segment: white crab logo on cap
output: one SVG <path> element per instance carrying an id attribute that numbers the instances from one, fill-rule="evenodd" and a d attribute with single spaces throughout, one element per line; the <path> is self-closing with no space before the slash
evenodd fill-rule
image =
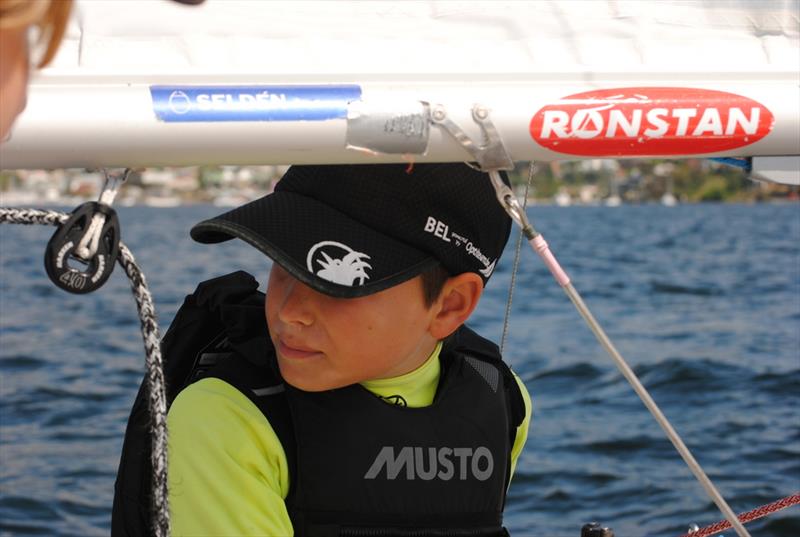
<path id="1" fill-rule="evenodd" d="M 312 246 L 307 255 L 307 269 L 318 276 L 333 283 L 350 286 L 362 285 L 369 277 L 365 270 L 373 268 L 363 260 L 371 258 L 366 254 L 358 252 L 343 244 L 335 241 L 323 241 Z M 315 268 L 315 261 L 319 266 Z"/>

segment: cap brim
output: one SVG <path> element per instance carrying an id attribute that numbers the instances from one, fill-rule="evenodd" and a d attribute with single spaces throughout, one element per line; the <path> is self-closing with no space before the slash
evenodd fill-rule
<path id="1" fill-rule="evenodd" d="M 271 258 L 296 278 L 317 291 L 333 297 L 352 298 L 373 294 L 408 280 L 436 265 L 438 261 L 429 254 L 383 234 L 314 199 L 291 192 L 281 191 L 269 195 L 214 218 L 199 223 L 191 229 L 191 238 L 202 243 L 216 243 L 238 238 L 250 244 Z"/>

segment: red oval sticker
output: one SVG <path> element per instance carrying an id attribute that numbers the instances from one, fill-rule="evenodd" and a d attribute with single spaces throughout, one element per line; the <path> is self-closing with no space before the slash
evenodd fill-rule
<path id="1" fill-rule="evenodd" d="M 530 123 L 530 134 L 537 143 L 551 150 L 567 154 L 585 156 L 653 156 L 715 153 L 745 146 L 760 140 L 772 130 L 775 117 L 765 106 L 749 98 L 726 92 L 694 88 L 662 87 L 638 87 L 597 90 L 571 95 L 541 109 L 534 115 Z"/>

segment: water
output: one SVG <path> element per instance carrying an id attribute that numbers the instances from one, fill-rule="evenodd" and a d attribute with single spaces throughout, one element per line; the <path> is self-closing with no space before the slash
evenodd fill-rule
<path id="1" fill-rule="evenodd" d="M 735 511 L 742 512 L 800 490 L 800 206 L 792 205 L 572 208 L 536 207 L 530 212 L 592 310 Z M 106 286 L 91 296 L 68 295 L 48 283 L 41 258 L 53 228 L 3 225 L 0 234 L 0 535 L 107 536 L 114 478 L 127 415 L 143 372 L 143 350 L 134 303 L 125 275 L 117 268 Z M 527 445 L 521 457 L 508 500 L 505 522 L 514 536 L 578 537 L 581 525 L 596 519 L 613 528 L 619 537 L 679 535 L 693 522 L 703 526 L 722 518 L 534 253 L 525 249 L 517 281 L 506 356 L 533 394 L 534 417 Z M 120 209 L 123 237 L 148 277 L 164 332 L 184 297 L 201 280 L 243 267 L 264 283 L 269 265 L 257 251 L 236 242 L 215 246 L 196 245 L 187 236 L 192 223 L 219 212 L 215 207 L 185 207 L 173 209 L 133 208 Z M 470 324 L 499 342 L 513 258 L 513 239 Z M 800 508 L 795 507 L 748 525 L 754 536 L 800 536 Z"/>

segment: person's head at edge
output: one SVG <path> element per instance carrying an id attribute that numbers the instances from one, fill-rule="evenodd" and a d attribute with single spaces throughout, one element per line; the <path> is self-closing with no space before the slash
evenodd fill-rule
<path id="1" fill-rule="evenodd" d="M 405 164 L 312 166 L 293 166 L 279 182 L 273 194 L 194 226 L 191 237 L 208 244 L 239 237 L 274 259 L 267 287 L 265 311 L 281 374 L 289 384 L 307 391 L 325 391 L 369 380 L 399 377 L 420 367 L 439 344 L 465 322 L 475 308 L 507 240 L 511 221 L 496 201 L 487 175 L 460 164 L 418 164 L 407 174 Z"/>
<path id="2" fill-rule="evenodd" d="M 28 45 L 28 32 L 30 28 L 37 27 L 39 31 L 39 45 L 42 49 L 41 58 L 36 64 L 35 68 L 42 68 L 48 65 L 55 55 L 63 38 L 74 0 L 0 0 L 0 144 L 7 138 L 16 118 L 25 108 L 31 60 L 31 52 Z M 205 0 L 173 0 L 179 3 L 194 5 L 201 3 Z"/>
<path id="3" fill-rule="evenodd" d="M 0 140 L 4 140 L 8 134 L 15 119 L 25 108 L 28 79 L 31 60 L 28 44 L 28 30 L 32 27 L 39 27 L 39 43 L 43 50 L 41 58 L 35 67 L 40 68 L 46 66 L 52 59 L 57 51 L 65 31 L 72 5 L 72 0 L 0 0 Z"/>

